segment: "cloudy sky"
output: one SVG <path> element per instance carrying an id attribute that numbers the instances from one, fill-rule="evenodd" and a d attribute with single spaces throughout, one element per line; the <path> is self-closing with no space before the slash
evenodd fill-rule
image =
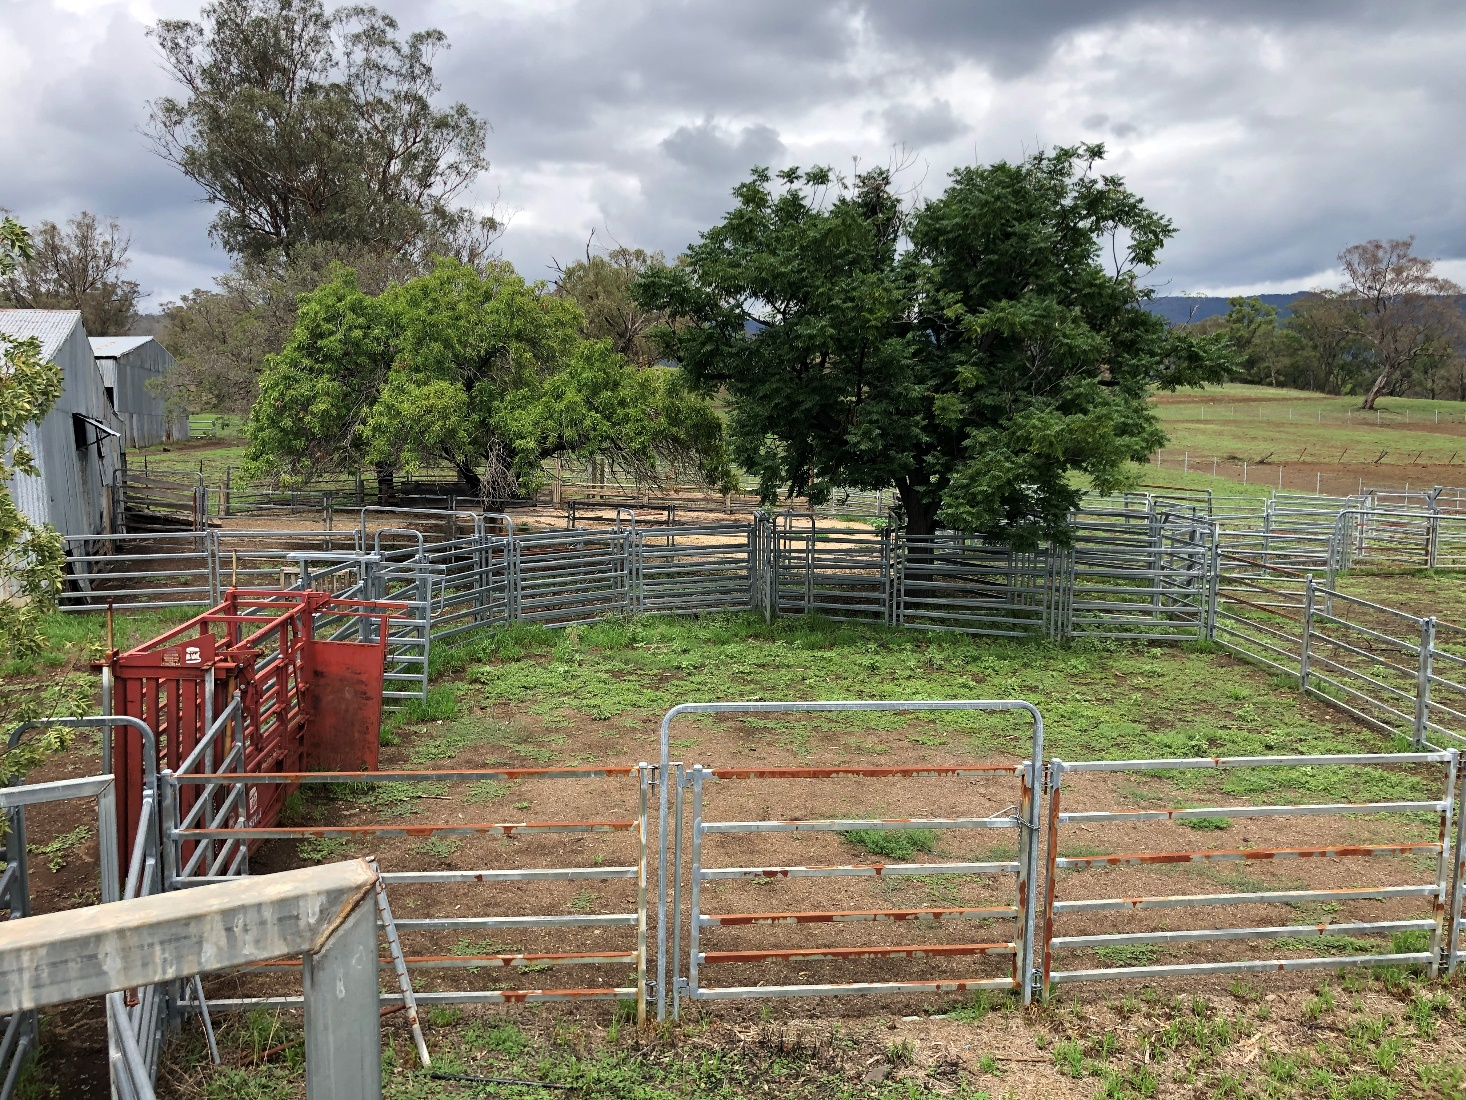
<path id="1" fill-rule="evenodd" d="M 384 0 L 406 29 L 441 27 L 453 46 L 439 64 L 444 101 L 462 100 L 490 121 L 492 167 L 473 197 L 512 215 L 502 251 L 528 277 L 547 277 L 550 263 L 583 254 L 587 236 L 676 253 L 728 207 L 728 190 L 752 166 L 888 162 L 901 146 L 915 157 L 907 181 L 932 195 L 954 165 L 1019 157 L 1039 146 L 1102 139 L 1110 149 L 1110 166 L 1179 226 L 1154 281 L 1163 293 L 1291 290 L 1332 283 L 1334 258 L 1342 246 L 1371 237 L 1417 235 L 1421 252 L 1444 260 L 1446 273 L 1466 282 L 1466 8 L 1459 0 L 1026 0 L 739 0 Z M 149 152 L 141 133 L 148 101 L 171 90 L 144 30 L 160 17 L 197 16 L 198 0 L 0 0 L 0 201 L 28 222 L 63 219 L 83 208 L 118 217 L 134 236 L 134 274 L 158 303 L 210 280 L 226 263 L 206 235 L 212 214 L 189 182 Z"/>

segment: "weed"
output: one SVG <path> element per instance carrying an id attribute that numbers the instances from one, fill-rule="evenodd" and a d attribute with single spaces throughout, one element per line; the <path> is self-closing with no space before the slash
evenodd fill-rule
<path id="1" fill-rule="evenodd" d="M 1456 1062 L 1443 1061 L 1417 1064 L 1417 1074 L 1421 1083 L 1432 1089 L 1436 1094 L 1448 1100 L 1463 1100 L 1466 1096 L 1466 1067 Z"/>
<path id="2" fill-rule="evenodd" d="M 1148 965 L 1156 960 L 1162 953 L 1162 947 L 1156 944 L 1124 945 L 1102 946 L 1093 949 L 1096 956 L 1105 961 L 1121 966 L 1139 966 Z"/>
<path id="3" fill-rule="evenodd" d="M 1232 820 L 1225 817 L 1201 817 L 1181 819 L 1178 823 L 1185 827 L 1198 831 L 1218 831 L 1232 829 Z"/>
<path id="4" fill-rule="evenodd" d="M 93 832 L 90 826 L 82 825 L 42 845 L 27 845 L 28 852 L 45 856 L 48 869 L 55 874 L 66 866 L 68 858 L 74 850 L 85 844 L 92 838 Z"/>
<path id="5" fill-rule="evenodd" d="M 426 1022 L 433 1027 L 448 1027 L 458 1022 L 462 1017 L 462 1013 L 456 1009 L 448 1006 L 432 1005 L 426 1009 Z"/>
<path id="6" fill-rule="evenodd" d="M 412 847 L 414 852 L 441 859 L 447 859 L 457 852 L 461 845 L 461 839 L 454 837 L 431 837 Z"/>
<path id="7" fill-rule="evenodd" d="M 1437 1025 L 1436 1015 L 1448 1012 L 1451 1005 L 1450 997 L 1443 993 L 1437 993 L 1431 996 L 1417 996 L 1411 1000 L 1405 1011 L 1405 1015 L 1411 1022 L 1422 1037 L 1429 1038 L 1433 1036 Z"/>
<path id="8" fill-rule="evenodd" d="M 989 993 L 985 990 L 979 990 L 974 992 L 968 1001 L 964 1004 L 949 1010 L 946 1014 L 948 1018 L 962 1022 L 971 1023 L 978 1023 L 991 1012 L 992 1006 Z"/>
<path id="9" fill-rule="evenodd" d="M 1054 1044 L 1053 1055 L 1056 1066 L 1071 1077 L 1077 1078 L 1085 1075 L 1085 1063 L 1082 1046 L 1078 1041 L 1066 1040 Z"/>
<path id="10" fill-rule="evenodd" d="M 569 903 L 570 911 L 577 913 L 587 913 L 593 909 L 597 895 L 588 889 L 582 889 L 573 896 Z"/>
<path id="11" fill-rule="evenodd" d="M 1123 1100 L 1123 1098 L 1138 1097 L 1145 1100 L 1156 1095 L 1159 1089 L 1159 1078 L 1149 1065 L 1141 1064 L 1129 1068 L 1122 1073 L 1111 1070 L 1104 1071 L 1104 1084 L 1100 1094 L 1106 1100 Z"/>
<path id="12" fill-rule="evenodd" d="M 1392 1073 L 1399 1064 L 1404 1050 L 1404 1041 L 1396 1035 L 1383 1039 L 1373 1052 L 1373 1060 L 1382 1073 Z"/>
<path id="13" fill-rule="evenodd" d="M 319 863 L 345 858 L 352 849 L 352 843 L 348 838 L 328 837 L 311 837 L 297 843 L 297 855 L 304 860 Z"/>
<path id="14" fill-rule="evenodd" d="M 529 1040 L 514 1023 L 503 1023 L 490 1028 L 476 1022 L 465 1031 L 463 1037 L 467 1046 L 511 1057 L 515 1057 L 523 1053 L 529 1046 Z"/>
<path id="15" fill-rule="evenodd" d="M 911 1040 L 902 1038 L 887 1045 L 885 1052 L 886 1061 L 893 1066 L 900 1068 L 912 1065 L 915 1060 L 915 1046 Z"/>
<path id="16" fill-rule="evenodd" d="M 1371 955 L 1375 950 L 1375 945 L 1368 941 L 1340 934 L 1325 934 L 1316 937 L 1300 938 L 1281 938 L 1274 942 L 1282 950 L 1306 952 L 1310 955 L 1322 956 Z"/>
<path id="17" fill-rule="evenodd" d="M 863 848 L 870 854 L 903 862 L 909 860 L 919 852 L 931 852 L 935 850 L 938 839 L 937 831 L 928 829 L 888 830 L 870 829 L 841 832 L 842 838 Z"/>
<path id="18" fill-rule="evenodd" d="M 420 812 L 419 801 L 425 797 L 439 797 L 445 795 L 450 785 L 445 782 L 389 782 L 370 785 L 364 799 L 370 805 L 388 817 L 409 816 Z"/>
<path id="19" fill-rule="evenodd" d="M 1310 1021 L 1316 1021 L 1326 1012 L 1331 1012 L 1335 1007 L 1335 999 L 1331 987 L 1325 982 L 1319 989 L 1316 995 L 1306 1002 L 1304 1008 L 1304 1018 Z"/>
<path id="20" fill-rule="evenodd" d="M 1262 996 L 1262 991 L 1248 982 L 1240 978 L 1235 978 L 1230 982 L 1229 991 L 1232 996 L 1240 1000 L 1251 1002 L 1260 1000 Z"/>
<path id="21" fill-rule="evenodd" d="M 1300 1072 L 1300 1056 L 1296 1054 L 1274 1054 L 1267 1055 L 1262 1061 L 1262 1071 L 1272 1080 L 1282 1084 L 1287 1084 L 1296 1080 Z"/>
<path id="22" fill-rule="evenodd" d="M 1398 1091 L 1398 1087 L 1375 1073 L 1362 1073 L 1351 1076 L 1345 1085 L 1344 1096 L 1349 1100 L 1390 1100 Z"/>
<path id="23" fill-rule="evenodd" d="M 492 780 L 483 780 L 471 783 L 463 799 L 466 804 L 481 804 L 494 801 L 504 796 L 511 788 L 511 784 Z"/>
<path id="24" fill-rule="evenodd" d="M 1405 954 L 1425 952 L 1429 949 L 1431 934 L 1428 929 L 1407 929 L 1392 933 L 1390 950 L 1391 954 Z"/>
<path id="25" fill-rule="evenodd" d="M 977 1065 L 979 1070 L 984 1073 L 995 1076 L 999 1076 L 1003 1074 L 1003 1069 L 1000 1063 L 990 1054 L 983 1054 L 978 1060 Z"/>
<path id="26" fill-rule="evenodd" d="M 453 759 L 469 748 L 488 743 L 504 743 L 509 729 L 507 723 L 486 721 L 476 718 L 454 720 L 441 730 L 434 726 L 432 735 L 415 739 L 409 754 L 410 763 L 418 765 Z"/>

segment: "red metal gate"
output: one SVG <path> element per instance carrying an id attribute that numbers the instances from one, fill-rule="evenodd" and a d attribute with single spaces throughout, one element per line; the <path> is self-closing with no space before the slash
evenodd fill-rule
<path id="1" fill-rule="evenodd" d="M 400 603 L 338 599 L 324 592 L 230 589 L 220 605 L 125 653 L 111 652 L 104 661 L 114 676 L 114 713 L 145 720 L 157 735 L 158 769 L 179 770 L 239 693 L 241 713 L 228 721 L 208 750 L 216 764 L 242 742 L 245 771 L 253 773 L 376 769 L 382 701 L 382 678 L 391 618 L 405 609 Z M 112 731 L 121 849 L 130 852 L 144 793 L 143 741 L 135 731 L 119 726 Z M 246 816 L 249 826 L 274 824 L 291 786 L 250 787 Z M 188 815 L 198 791 L 184 786 L 177 814 Z"/>

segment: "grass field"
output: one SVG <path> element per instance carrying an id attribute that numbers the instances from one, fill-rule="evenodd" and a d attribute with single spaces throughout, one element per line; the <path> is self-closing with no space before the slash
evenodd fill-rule
<path id="1" fill-rule="evenodd" d="M 1303 491 L 1319 488 L 1338 495 L 1356 490 L 1361 480 L 1366 487 L 1453 485 L 1466 478 L 1466 403 L 1440 400 L 1383 398 L 1376 412 L 1362 412 L 1357 397 L 1338 397 L 1260 386 L 1230 385 L 1159 395 L 1155 400 L 1169 438 L 1158 462 L 1167 482 L 1201 488 L 1217 486 L 1205 478 L 1215 467 L 1225 482 L 1238 483 L 1246 473 L 1249 486 L 1277 489 L 1279 467 L 1283 467 L 1283 489 Z M 1193 475 L 1177 482 L 1184 464 Z"/>

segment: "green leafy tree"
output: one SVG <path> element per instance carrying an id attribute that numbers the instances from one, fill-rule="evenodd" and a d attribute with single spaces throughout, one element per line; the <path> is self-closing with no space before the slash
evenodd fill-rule
<path id="1" fill-rule="evenodd" d="M 772 173 L 760 168 L 734 191 L 737 206 L 672 268 L 648 270 L 635 286 L 636 300 L 678 322 L 662 332 L 666 350 L 701 388 L 724 388 L 731 402 L 733 456 L 760 479 L 760 495 L 771 504 L 781 491 L 823 502 L 836 487 L 897 489 L 910 535 L 930 535 L 939 524 L 1024 547 L 1068 539 L 1067 514 L 1081 499 L 1075 473 L 1103 492 L 1121 487 L 1165 437 L 1147 397 L 1152 389 L 1221 378 L 1234 358 L 1224 339 L 1169 328 L 1140 304 L 1152 293 L 1140 283 L 1174 229 L 1114 177 L 1095 174 L 1103 147 L 1087 146 L 1037 153 L 1023 161 L 957 170 L 940 198 L 905 210 L 887 171 L 867 171 L 848 186 L 827 169 Z"/>
<path id="2" fill-rule="evenodd" d="M 16 474 L 39 476 L 34 457 L 22 440 L 28 427 L 41 421 L 62 392 L 60 367 L 42 357 L 40 342 L 34 338 L 17 340 L 0 333 L 0 665 L 29 662 L 45 647 L 44 615 L 53 609 L 61 586 L 64 557 L 63 541 L 53 528 L 32 522 L 18 509 L 9 487 Z M 26 742 L 20 751 L 8 751 L 4 737 L 17 722 L 38 716 L 61 702 L 71 703 L 75 693 L 59 682 L 40 688 L 33 684 L 0 686 L 0 782 L 25 772 L 47 752 L 64 744 L 68 735 L 62 730 Z M 34 250 L 29 232 L 8 216 L 0 218 L 0 277 L 8 276 L 33 258 Z"/>
<path id="3" fill-rule="evenodd" d="M 1222 318 L 1221 329 L 1233 346 L 1238 356 L 1237 374 L 1240 380 L 1278 386 L 1278 356 L 1274 354 L 1278 327 L 1278 311 L 1276 307 L 1263 303 L 1259 297 L 1236 297 L 1228 298 L 1228 311 Z"/>
<path id="4" fill-rule="evenodd" d="M 1466 336 L 1466 329 L 1458 303 L 1463 288 L 1434 272 L 1435 261 L 1413 254 L 1414 237 L 1394 240 L 1373 240 L 1347 247 L 1338 255 L 1346 280 L 1339 293 L 1351 303 L 1342 328 L 1358 342 L 1369 358 L 1375 378 L 1363 394 L 1362 409 L 1373 409 L 1379 396 L 1400 392 L 1418 373 L 1454 358 L 1454 345 Z"/>
<path id="5" fill-rule="evenodd" d="M 452 204 L 488 166 L 484 152 L 487 124 L 462 103 L 438 108 L 434 59 L 448 43 L 440 30 L 425 30 L 402 37 L 395 19 L 371 7 L 351 4 L 327 11 L 322 0 L 217 0 L 204 6 L 201 21 L 162 20 L 152 32 L 168 68 L 184 89 L 181 97 L 166 97 L 151 104 L 149 133 L 156 151 L 196 183 L 219 209 L 211 232 L 226 250 L 255 260 L 311 242 L 368 244 L 392 251 L 424 241 L 493 235 L 498 223 Z"/>
<path id="6" fill-rule="evenodd" d="M 446 462 L 473 489 L 488 499 L 512 497 L 539 487 L 544 459 L 560 454 L 604 458 L 654 483 L 670 468 L 697 470 L 711 480 L 727 479 L 720 423 L 705 402 L 682 389 L 676 372 L 632 366 L 604 341 L 585 341 L 577 333 L 583 318 L 572 302 L 525 283 L 506 262 L 480 269 L 441 259 L 431 273 L 370 295 L 360 289 L 354 271 L 339 267 L 330 282 L 300 299 L 293 330 L 282 352 L 267 359 L 250 425 L 250 472 L 293 483 L 372 465 L 384 481 L 397 471 Z"/>
<path id="7" fill-rule="evenodd" d="M 19 309 L 79 309 L 89 336 L 124 335 L 138 318 L 138 304 L 143 295 L 138 282 L 125 278 L 131 239 L 114 218 L 104 222 L 85 210 L 62 227 L 44 220 L 33 236 L 32 254 L 0 282 L 0 297 Z"/>
<path id="8" fill-rule="evenodd" d="M 1349 327 L 1351 306 L 1347 300 L 1335 292 L 1323 290 L 1301 295 L 1289 303 L 1290 314 L 1282 324 L 1296 339 L 1302 350 L 1299 368 L 1290 382 L 1306 389 L 1332 394 L 1356 393 L 1370 364 L 1360 343 Z"/>
<path id="9" fill-rule="evenodd" d="M 636 363 L 648 366 L 656 360 L 658 349 L 651 332 L 666 321 L 659 312 L 642 307 L 632 295 L 631 288 L 641 274 L 651 269 L 666 267 L 662 253 L 649 253 L 641 249 L 618 247 L 603 255 L 587 252 L 586 258 L 560 270 L 556 285 L 557 292 L 574 301 L 584 316 L 582 335 L 590 339 L 609 339 L 615 351 Z"/>

